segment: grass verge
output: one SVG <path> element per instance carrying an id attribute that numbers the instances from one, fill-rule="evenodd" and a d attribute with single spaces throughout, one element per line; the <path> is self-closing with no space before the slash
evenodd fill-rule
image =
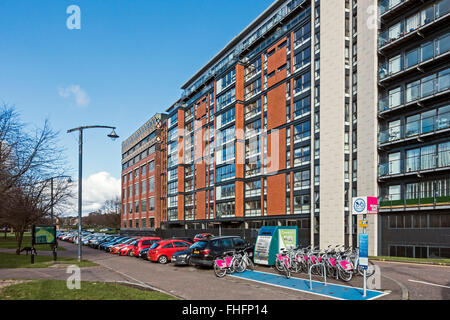
<path id="1" fill-rule="evenodd" d="M 34 281 L 12 285 L 6 287 L 0 291 L 0 300 L 178 300 L 177 298 L 155 291 L 141 290 L 114 283 L 90 282 L 81 282 L 81 289 L 68 289 L 65 280 L 32 280 Z"/>
<path id="2" fill-rule="evenodd" d="M 22 254 L 20 255 L 8 253 L 0 253 L 0 268 L 44 268 L 49 267 L 56 264 L 72 264 L 81 267 L 99 266 L 97 264 L 88 260 L 82 260 L 80 263 L 76 258 L 58 257 L 55 263 L 52 256 L 35 256 L 34 264 L 31 264 L 31 256 Z"/>
<path id="3" fill-rule="evenodd" d="M 380 256 L 373 256 L 368 258 L 371 260 L 387 261 L 398 262 L 406 262 L 413 263 L 426 264 L 441 265 L 445 265 L 450 266 L 450 259 L 432 259 L 414 258 L 402 257 Z"/>

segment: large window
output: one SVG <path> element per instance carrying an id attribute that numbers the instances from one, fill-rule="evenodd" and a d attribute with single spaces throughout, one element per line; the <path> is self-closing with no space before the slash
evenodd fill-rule
<path id="1" fill-rule="evenodd" d="M 234 178 L 235 172 L 235 166 L 234 164 L 230 164 L 222 167 L 217 168 L 216 171 L 216 182 L 219 182 L 228 179 Z"/>
<path id="2" fill-rule="evenodd" d="M 310 138 L 311 132 L 310 122 L 308 121 L 306 121 L 294 126 L 294 143 Z"/>
<path id="3" fill-rule="evenodd" d="M 298 118 L 307 114 L 310 113 L 311 109 L 311 98 L 309 95 L 299 100 L 294 103 L 294 119 Z"/>
<path id="4" fill-rule="evenodd" d="M 295 79 L 294 84 L 295 93 L 299 93 L 304 91 L 305 90 L 309 89 L 311 85 L 311 81 L 310 72 L 308 72 Z"/>
<path id="5" fill-rule="evenodd" d="M 232 88 L 225 93 L 216 99 L 216 111 L 220 111 L 222 109 L 226 106 L 230 104 L 235 101 L 235 88 Z"/>
<path id="6" fill-rule="evenodd" d="M 307 48 L 301 51 L 297 54 L 295 55 L 294 60 L 294 70 L 295 70 L 304 66 L 311 62 L 311 49 L 312 48 L 308 47 Z"/>
<path id="7" fill-rule="evenodd" d="M 300 45 L 302 43 L 310 38 L 311 30 L 311 25 L 308 23 L 295 32 L 294 37 L 294 46 Z"/>
<path id="8" fill-rule="evenodd" d="M 235 215 L 235 201 L 229 201 L 231 202 L 220 203 L 216 203 L 216 218 L 227 217 L 231 217 Z"/>
<path id="9" fill-rule="evenodd" d="M 233 198 L 235 195 L 235 184 L 233 183 L 229 184 L 216 187 L 216 200 L 220 200 L 228 198 Z"/>
<path id="10" fill-rule="evenodd" d="M 308 189 L 310 186 L 310 170 L 306 170 L 302 171 L 294 172 L 294 190 L 304 189 Z"/>
<path id="11" fill-rule="evenodd" d="M 223 89 L 232 84 L 235 80 L 235 70 L 233 70 L 226 75 L 218 80 L 216 84 L 216 94 L 219 94 Z"/>
<path id="12" fill-rule="evenodd" d="M 262 83 L 260 78 L 257 79 L 245 87 L 245 98 L 248 99 L 257 94 L 261 91 L 261 85 Z"/>

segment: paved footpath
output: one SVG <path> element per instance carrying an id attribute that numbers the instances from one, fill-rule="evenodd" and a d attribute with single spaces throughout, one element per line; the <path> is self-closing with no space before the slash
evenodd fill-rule
<path id="1" fill-rule="evenodd" d="M 330 298 L 268 285 L 233 277 L 217 278 L 211 269 L 158 264 L 132 257 L 115 255 L 87 247 L 83 247 L 83 259 L 87 259 L 101 265 L 97 267 L 81 268 L 81 281 L 126 281 L 151 287 L 187 300 L 316 300 L 325 300 Z M 0 278 L 24 278 L 28 279 L 40 273 L 60 279 L 66 279 L 68 275 L 62 270 L 27 269 L 24 273 L 23 269 L 16 269 L 17 273 L 9 269 L 0 269 Z M 389 294 L 379 299 L 401 299 L 402 295 L 401 287 L 393 281 L 383 278 L 381 282 L 382 290 L 391 290 Z M 71 257 L 77 257 L 77 246 L 70 243 L 60 242 L 58 243 L 67 250 L 58 252 L 58 256 Z M 334 283 L 362 287 L 362 277 L 355 277 L 350 284 L 339 281 L 328 279 L 329 283 Z M 277 273 L 273 269 L 262 266 L 257 266 L 257 271 Z M 22 271 L 23 274 L 28 273 L 28 277 L 18 277 Z M 42 251 L 37 254 L 46 255 L 52 253 Z"/>

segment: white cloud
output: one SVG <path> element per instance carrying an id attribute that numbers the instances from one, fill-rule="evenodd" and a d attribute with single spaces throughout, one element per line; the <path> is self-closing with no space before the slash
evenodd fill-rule
<path id="1" fill-rule="evenodd" d="M 83 215 L 85 215 L 96 210 L 100 209 L 106 200 L 111 200 L 121 196 L 121 180 L 113 177 L 107 172 L 98 172 L 98 173 L 91 175 L 87 178 L 83 179 L 83 192 L 82 196 L 83 208 Z M 72 201 L 74 202 L 72 207 L 74 212 L 66 214 L 71 216 L 77 215 L 78 193 L 78 183 L 73 184 L 75 199 Z"/>
<path id="2" fill-rule="evenodd" d="M 75 99 L 76 104 L 81 107 L 87 106 L 90 102 L 90 99 L 86 92 L 78 85 L 73 84 L 65 88 L 58 88 L 58 92 L 61 97 L 65 98 L 69 98 L 73 96 Z"/>

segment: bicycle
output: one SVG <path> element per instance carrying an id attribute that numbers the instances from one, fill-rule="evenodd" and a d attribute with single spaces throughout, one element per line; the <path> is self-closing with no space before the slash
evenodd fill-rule
<path id="1" fill-rule="evenodd" d="M 241 273 L 247 270 L 248 269 L 252 271 L 255 269 L 254 263 L 253 262 L 250 258 L 247 251 L 244 251 L 248 249 L 247 247 L 246 249 L 239 251 L 237 256 L 233 263 L 234 270 L 239 273 Z"/>
<path id="2" fill-rule="evenodd" d="M 222 278 L 227 274 L 231 274 L 235 272 L 234 265 L 235 262 L 238 257 L 236 253 L 234 251 L 230 251 L 228 252 L 224 252 L 224 253 L 223 257 L 219 257 L 215 259 L 214 264 L 214 271 L 216 276 L 220 278 Z M 227 255 L 232 253 L 232 256 Z"/>

